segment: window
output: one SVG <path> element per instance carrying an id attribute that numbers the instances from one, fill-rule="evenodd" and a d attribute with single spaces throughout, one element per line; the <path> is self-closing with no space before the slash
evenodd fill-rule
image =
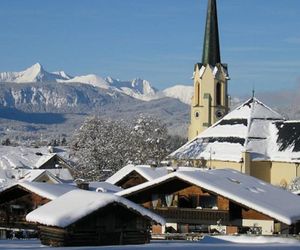
<path id="1" fill-rule="evenodd" d="M 195 112 L 195 117 L 198 118 L 200 117 L 200 113 L 198 112 L 199 111 Z"/>
<path id="2" fill-rule="evenodd" d="M 199 205 L 203 208 L 207 208 L 211 209 L 215 207 L 217 207 L 217 201 L 216 196 L 208 195 L 202 195 L 200 196 Z"/>
<path id="3" fill-rule="evenodd" d="M 221 92 L 222 92 L 221 88 L 221 84 L 219 81 L 216 86 L 216 105 L 221 105 Z"/>

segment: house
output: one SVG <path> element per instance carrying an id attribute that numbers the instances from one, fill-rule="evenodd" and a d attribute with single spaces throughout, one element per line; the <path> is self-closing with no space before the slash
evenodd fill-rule
<path id="1" fill-rule="evenodd" d="M 35 169 L 23 170 L 19 170 L 19 173 L 22 172 L 18 180 L 20 181 L 37 182 L 42 182 L 51 184 L 68 183 L 73 183 L 74 178 L 73 177 L 68 168 L 57 168 L 55 169 Z"/>
<path id="2" fill-rule="evenodd" d="M 300 197 L 296 195 L 267 183 L 261 180 L 232 169 L 200 169 L 185 167 L 180 167 L 174 172 L 156 179 L 122 191 L 117 194 L 139 204 L 145 206 L 166 219 L 166 228 L 154 228 L 153 231 L 157 233 L 172 232 L 186 233 L 189 232 L 208 232 L 212 229 L 229 233 L 241 233 L 252 230 L 262 234 L 285 233 L 300 233 Z"/>
<path id="3" fill-rule="evenodd" d="M 274 185 L 285 187 L 295 178 L 300 176 L 300 121 L 287 121 L 279 114 L 254 97 L 245 102 L 206 130 L 168 156 L 177 164 L 183 164 L 183 162 L 188 162 L 193 166 L 213 168 L 217 169 L 222 168 L 231 168 L 261 179 Z"/>
<path id="4" fill-rule="evenodd" d="M 65 193 L 78 188 L 78 187 L 64 184 L 51 184 L 35 182 L 20 182 L 0 192 L 0 226 L 4 229 L 9 229 L 13 228 L 24 229 L 36 228 L 34 224 L 28 223 L 25 219 L 25 217 L 28 213 L 52 200 L 57 198 Z"/>
<path id="5" fill-rule="evenodd" d="M 135 165 L 129 164 L 118 171 L 113 175 L 106 180 L 106 182 L 110 183 L 123 188 L 125 189 L 157 178 L 167 174 L 168 172 L 168 168 L 166 167 L 155 167 L 148 165 Z"/>
<path id="6" fill-rule="evenodd" d="M 41 157 L 39 157 L 38 161 L 34 164 L 34 168 L 43 169 L 49 169 L 53 168 L 58 167 L 62 168 L 62 166 L 66 167 L 70 167 L 69 166 L 60 156 L 55 153 L 50 153 L 46 154 L 42 154 Z"/>
<path id="7" fill-rule="evenodd" d="M 35 210 L 26 216 L 26 220 L 31 223 L 38 223 L 40 231 L 40 237 L 42 245 L 59 246 L 115 245 L 118 244 L 141 244 L 148 243 L 150 238 L 149 231 L 150 222 L 153 221 L 157 223 L 164 224 L 164 219 L 150 211 L 124 198 L 107 193 L 100 193 L 82 190 L 74 190 L 43 206 Z"/>
<path id="8" fill-rule="evenodd" d="M 73 168 L 70 163 L 63 158 L 66 153 L 63 149 L 59 149 L 57 153 L 53 153 L 52 151 L 45 147 L 37 148 L 32 148 L 21 146 L 14 147 L 10 146 L 0 146 L 0 190 L 13 184 L 17 182 L 18 180 L 30 177 L 31 181 L 39 181 L 47 182 L 52 183 L 59 182 L 68 183 L 73 181 Z M 43 172 L 39 170 L 47 170 L 47 172 Z M 35 180 L 33 177 L 34 176 L 39 177 Z"/>

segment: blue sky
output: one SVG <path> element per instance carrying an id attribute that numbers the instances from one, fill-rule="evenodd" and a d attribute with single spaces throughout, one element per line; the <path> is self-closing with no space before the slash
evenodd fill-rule
<path id="1" fill-rule="evenodd" d="M 207 0 L 42 0 L 0 0 L 0 71 L 19 71 L 37 62 L 41 63 L 49 71 L 63 70 L 72 75 L 79 75 L 91 73 L 118 78 L 125 80 L 139 77 L 149 80 L 155 87 L 162 89 L 175 84 L 192 84 L 191 78 L 194 64 L 201 59 Z M 229 90 L 232 95 L 250 94 L 254 85 L 257 92 L 276 91 L 294 88 L 300 84 L 300 0 L 218 0 L 219 23 L 222 61 L 228 64 L 231 78 Z"/>

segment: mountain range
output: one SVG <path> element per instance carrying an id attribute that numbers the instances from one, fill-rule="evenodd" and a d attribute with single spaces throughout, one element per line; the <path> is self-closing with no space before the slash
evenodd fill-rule
<path id="1" fill-rule="evenodd" d="M 167 125 L 171 133 L 185 136 L 189 113 L 189 103 L 192 93 L 192 87 L 179 85 L 160 91 L 155 88 L 146 80 L 138 78 L 129 81 L 125 81 L 108 77 L 103 78 L 94 74 L 79 76 L 71 76 L 63 71 L 47 72 L 41 64 L 37 63 L 22 72 L 6 72 L 0 73 L 0 120 L 1 124 L 0 133 L 3 137 L 16 138 L 21 141 L 41 138 L 62 136 L 67 137 L 71 136 L 75 129 L 79 127 L 88 115 L 97 115 L 110 119 L 129 119 L 141 113 L 153 115 L 164 121 Z"/>
<path id="2" fill-rule="evenodd" d="M 78 76 L 73 77 L 63 71 L 51 72 L 47 72 L 40 63 L 37 63 L 23 71 L 17 72 L 6 72 L 0 73 L 0 82 L 5 83 L 54 83 L 54 82 L 63 84 L 72 83 L 77 83 L 90 85 L 94 87 L 103 89 L 110 93 L 116 93 L 116 92 L 127 95 L 139 100 L 148 101 L 169 97 L 177 99 L 184 103 L 189 104 L 192 95 L 193 87 L 191 86 L 187 86 L 179 85 L 159 91 L 151 85 L 149 81 L 138 78 L 129 81 L 125 81 L 108 77 L 103 78 L 103 77 L 93 74 Z"/>
<path id="3" fill-rule="evenodd" d="M 110 119 L 129 119 L 141 113 L 153 115 L 164 121 L 168 126 L 170 133 L 177 134 L 185 137 L 189 120 L 190 103 L 193 92 L 193 86 L 176 85 L 159 91 L 151 85 L 149 81 L 138 78 L 128 81 L 121 80 L 110 77 L 103 77 L 93 74 L 78 76 L 71 76 L 63 71 L 47 72 L 41 64 L 37 63 L 23 71 L 17 72 L 6 72 L 0 73 L 0 135 L 4 138 L 17 138 L 21 141 L 49 137 L 54 138 L 58 136 L 70 137 L 82 123 L 87 116 L 96 115 Z M 271 107 L 290 119 L 300 119 L 300 112 L 298 108 L 299 92 L 297 88 L 296 91 L 286 91 L 282 93 L 261 93 L 258 98 L 269 103 Z M 250 97 L 231 97 L 231 108 Z"/>

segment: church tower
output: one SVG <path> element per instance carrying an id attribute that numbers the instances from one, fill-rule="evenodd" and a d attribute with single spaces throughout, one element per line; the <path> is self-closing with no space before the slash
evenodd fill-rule
<path id="1" fill-rule="evenodd" d="M 200 133 L 223 117 L 229 110 L 228 105 L 227 82 L 229 79 L 227 71 L 227 65 L 221 63 L 218 26 L 217 9 L 216 0 L 208 0 L 207 16 L 206 21 L 205 34 L 203 48 L 202 62 L 195 64 L 194 71 L 194 96 L 192 97 L 191 110 L 191 119 L 188 136 L 189 140 L 193 139 Z"/>

